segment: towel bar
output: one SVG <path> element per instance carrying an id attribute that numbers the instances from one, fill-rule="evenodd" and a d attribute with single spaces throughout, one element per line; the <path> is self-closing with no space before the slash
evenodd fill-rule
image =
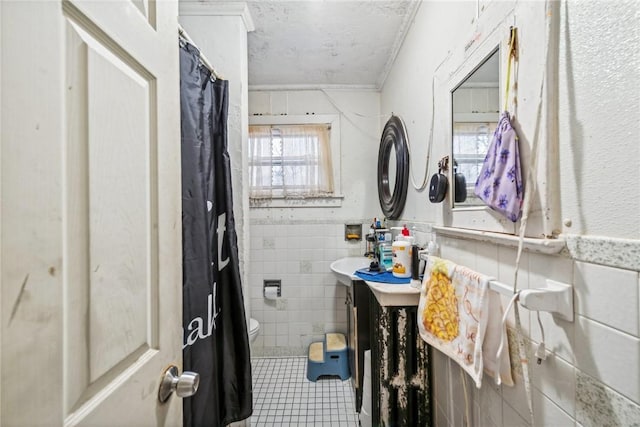
<path id="1" fill-rule="evenodd" d="M 573 286 L 548 279 L 546 279 L 546 286 L 542 288 L 528 289 L 521 289 L 519 300 L 521 306 L 533 311 L 545 311 L 553 313 L 568 321 L 573 322 L 574 318 L 573 303 Z M 489 281 L 489 288 L 501 294 L 508 296 L 513 296 L 513 287 L 496 280 Z M 427 251 L 419 251 L 419 259 L 427 261 L 429 256 Z"/>

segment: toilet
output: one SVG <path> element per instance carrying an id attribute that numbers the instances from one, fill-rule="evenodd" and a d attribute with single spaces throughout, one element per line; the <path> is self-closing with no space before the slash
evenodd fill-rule
<path id="1" fill-rule="evenodd" d="M 260 327 L 260 325 L 258 321 L 252 318 L 250 318 L 249 327 L 249 334 L 250 344 L 254 342 L 257 337 L 259 333 Z"/>

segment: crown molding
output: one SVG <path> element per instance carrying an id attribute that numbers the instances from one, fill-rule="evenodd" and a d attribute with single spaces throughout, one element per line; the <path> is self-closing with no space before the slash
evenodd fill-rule
<path id="1" fill-rule="evenodd" d="M 204 1 L 187 1 L 181 0 L 179 3 L 179 16 L 237 16 L 241 18 L 246 28 L 247 32 L 251 32 L 255 30 L 254 22 L 246 2 Z"/>
<path id="2" fill-rule="evenodd" d="M 399 30 L 396 35 L 392 48 L 391 53 L 380 75 L 376 85 L 378 89 L 382 88 L 395 62 L 396 58 L 404 43 L 406 37 L 422 2 L 418 1 L 411 1 L 408 6 L 411 10 L 405 16 Z"/>
<path id="3" fill-rule="evenodd" d="M 352 90 L 357 91 L 370 91 L 379 92 L 377 85 L 356 84 L 273 84 L 253 85 L 249 84 L 248 89 L 250 91 L 303 91 L 307 90 L 311 91 L 316 90 L 322 91 L 323 90 L 343 90 L 348 91 Z"/>

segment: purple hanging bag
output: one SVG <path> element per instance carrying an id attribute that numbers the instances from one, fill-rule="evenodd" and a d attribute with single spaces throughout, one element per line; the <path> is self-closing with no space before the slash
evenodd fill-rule
<path id="1" fill-rule="evenodd" d="M 509 113 L 505 110 L 501 115 L 475 186 L 475 194 L 494 210 L 500 213 L 513 222 L 519 221 L 522 211 L 522 205 L 524 192 L 521 174 L 520 159 L 517 134 L 510 121 Z"/>
<path id="2" fill-rule="evenodd" d="M 513 27 L 511 31 L 505 90 L 505 107 L 500 117 L 486 156 L 475 185 L 474 193 L 491 208 L 500 213 L 513 222 L 517 222 L 521 218 L 524 193 L 520 163 L 518 136 L 510 121 L 510 116 L 507 110 L 509 95 L 511 64 L 517 57 L 516 50 L 516 33 Z"/>

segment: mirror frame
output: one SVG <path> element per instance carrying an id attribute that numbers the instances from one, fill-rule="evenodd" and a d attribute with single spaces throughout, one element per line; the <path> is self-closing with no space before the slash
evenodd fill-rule
<path id="1" fill-rule="evenodd" d="M 495 122 L 498 122 L 501 113 L 502 103 L 502 90 L 503 90 L 501 62 L 501 49 L 498 43 L 487 55 L 483 57 L 471 71 L 456 85 L 450 90 L 450 109 L 449 113 L 451 118 L 451 135 L 449 141 L 451 145 L 451 151 L 450 158 L 452 159 L 450 167 L 451 170 L 450 175 L 455 175 L 455 164 L 456 160 L 453 149 L 453 129 L 455 122 L 454 117 L 455 113 L 454 108 L 454 92 L 462 87 L 473 74 L 478 70 L 483 67 L 494 54 L 498 54 L 498 112 L 496 112 Z M 451 197 L 451 205 L 452 209 L 460 209 L 484 207 L 483 205 L 465 205 L 456 204 L 454 197 Z M 451 184 L 451 190 L 452 194 L 456 194 L 456 180 L 454 176 L 450 176 L 449 181 Z M 465 188 L 466 194 L 468 193 Z"/>
<path id="2" fill-rule="evenodd" d="M 497 50 L 499 55 L 499 105 L 501 109 L 504 102 L 504 93 L 503 70 L 506 59 L 505 54 L 505 35 L 508 35 L 509 31 L 494 31 L 471 52 L 458 59 L 461 63 L 445 80 L 447 109 L 446 132 L 447 153 L 453 159 L 453 91 L 457 88 L 476 70 L 482 65 L 487 58 Z M 443 208 L 443 222 L 445 226 L 511 234 L 515 234 L 519 223 L 513 223 L 487 206 L 454 206 L 453 189 L 449 193 L 448 201 Z M 453 167 L 450 167 L 447 173 L 449 182 L 454 182 Z"/>
<path id="3" fill-rule="evenodd" d="M 381 208 L 386 218 L 393 220 L 399 219 L 402 212 L 403 212 L 406 201 L 408 182 L 408 176 L 410 164 L 408 142 L 408 138 L 405 125 L 400 117 L 392 115 L 385 125 L 380 142 L 378 157 L 377 179 L 379 200 Z M 392 148 L 395 149 L 395 156 L 396 162 L 394 186 L 393 192 L 390 191 L 389 182 L 389 163 Z"/>

